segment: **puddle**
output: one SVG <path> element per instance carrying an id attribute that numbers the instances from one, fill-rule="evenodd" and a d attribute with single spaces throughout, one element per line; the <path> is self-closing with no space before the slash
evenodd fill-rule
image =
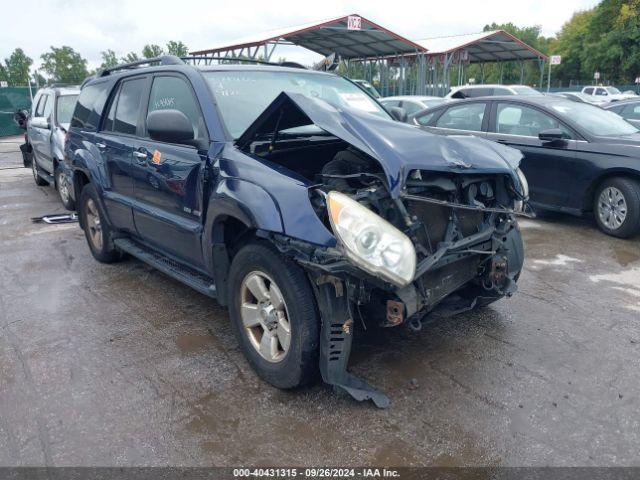
<path id="1" fill-rule="evenodd" d="M 214 342 L 214 338 L 210 335 L 182 335 L 177 337 L 175 341 L 179 349 L 184 353 L 189 353 L 198 351 L 207 347 Z"/>
<path id="2" fill-rule="evenodd" d="M 621 266 L 625 267 L 640 260 L 640 248 L 616 248 L 612 251 L 616 260 Z"/>
<path id="3" fill-rule="evenodd" d="M 636 301 L 640 296 L 640 267 L 633 268 L 616 273 L 614 273 L 591 275 L 589 278 L 593 283 L 606 282 L 614 284 L 613 289 L 624 292 L 633 298 L 632 302 L 624 307 L 627 309 L 640 312 L 640 301 Z"/>

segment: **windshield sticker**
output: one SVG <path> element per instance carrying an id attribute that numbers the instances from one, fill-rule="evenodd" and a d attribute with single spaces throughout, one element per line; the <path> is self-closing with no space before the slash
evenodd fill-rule
<path id="1" fill-rule="evenodd" d="M 378 111 L 375 104 L 363 93 L 339 93 L 340 97 L 345 104 L 352 108 L 375 113 Z"/>
<path id="2" fill-rule="evenodd" d="M 157 99 L 154 103 L 154 110 L 158 110 L 171 108 L 175 106 L 175 97 L 164 97 Z"/>

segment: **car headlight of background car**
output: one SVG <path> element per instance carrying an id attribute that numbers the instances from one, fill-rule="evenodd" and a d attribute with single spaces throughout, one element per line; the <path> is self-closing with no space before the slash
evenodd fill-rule
<path id="1" fill-rule="evenodd" d="M 528 182 L 525 175 L 520 168 L 516 168 L 516 173 L 519 180 L 520 186 L 520 194 L 522 197 L 522 199 L 519 199 L 514 202 L 514 210 L 517 212 L 522 212 L 524 208 L 524 203 L 528 200 L 529 196 L 529 189 Z"/>
<path id="2" fill-rule="evenodd" d="M 327 201 L 330 221 L 333 231 L 339 242 L 344 248 L 347 256 L 352 262 L 364 270 L 372 274 L 381 276 L 386 280 L 400 287 L 405 286 L 411 282 L 415 274 L 416 260 L 415 249 L 411 241 L 405 234 L 373 212 L 349 197 L 336 191 L 332 191 L 328 194 Z"/>

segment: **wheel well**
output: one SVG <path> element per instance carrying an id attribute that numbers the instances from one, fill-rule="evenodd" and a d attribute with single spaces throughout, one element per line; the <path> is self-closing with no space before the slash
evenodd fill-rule
<path id="1" fill-rule="evenodd" d="M 593 209 L 593 205 L 595 198 L 595 194 L 599 186 L 605 181 L 609 179 L 618 177 L 621 178 L 628 178 L 636 181 L 640 181 L 640 173 L 625 171 L 610 171 L 612 172 L 607 172 L 593 181 L 587 190 L 583 200 L 583 211 L 591 212 Z"/>
<path id="2" fill-rule="evenodd" d="M 232 260 L 239 249 L 254 237 L 255 229 L 249 226 L 242 221 L 234 217 L 225 216 L 215 220 L 212 233 L 212 250 L 213 268 L 218 302 L 222 305 L 228 305 L 227 283 L 229 270 Z"/>

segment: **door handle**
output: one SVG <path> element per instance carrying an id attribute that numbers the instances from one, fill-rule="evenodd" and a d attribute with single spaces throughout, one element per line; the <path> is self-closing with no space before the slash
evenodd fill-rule
<path id="1" fill-rule="evenodd" d="M 147 165 L 147 161 L 148 155 L 145 151 L 134 150 L 133 153 L 134 158 L 135 156 L 136 162 L 136 163 L 142 166 L 146 166 Z"/>
<path id="2" fill-rule="evenodd" d="M 97 148 L 101 149 L 105 149 L 107 146 L 106 144 L 102 143 L 97 143 L 95 144 Z"/>
<path id="3" fill-rule="evenodd" d="M 503 144 L 507 143 L 507 140 L 505 139 L 497 139 L 496 141 L 499 143 Z"/>

